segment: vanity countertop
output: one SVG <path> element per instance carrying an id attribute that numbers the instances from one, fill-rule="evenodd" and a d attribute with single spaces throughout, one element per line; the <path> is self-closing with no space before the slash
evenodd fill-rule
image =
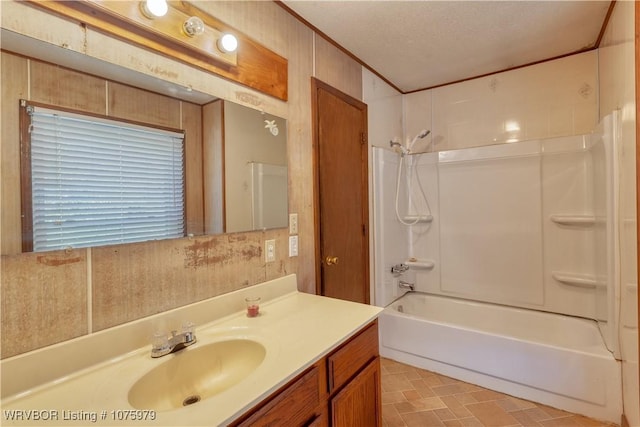
<path id="1" fill-rule="evenodd" d="M 382 308 L 298 292 L 296 288 L 296 279 L 293 275 L 213 298 L 208 302 L 194 304 L 194 311 L 190 312 L 188 306 L 180 309 L 179 316 L 191 315 L 197 319 L 211 307 L 232 307 L 236 310 L 196 327 L 197 343 L 174 354 L 154 359 L 150 357 L 150 345 L 141 347 L 34 386 L 2 399 L 2 425 L 147 425 L 182 426 L 225 425 L 234 420 L 323 357 L 376 317 Z M 127 393 L 139 378 L 171 357 L 180 357 L 180 353 L 195 350 L 204 345 L 218 341 L 239 338 L 257 341 L 266 348 L 266 356 L 261 365 L 247 377 L 227 390 L 192 405 L 173 410 L 156 412 L 134 409 L 129 402 Z M 47 370 L 41 364 L 47 357 L 48 349 L 18 357 L 0 366 L 6 368 Z M 245 295 L 264 295 L 259 317 L 248 318 L 243 307 Z M 53 364 L 59 364 L 60 355 L 51 353 Z M 48 351 L 65 351 L 59 347 Z M 114 338 L 112 334 L 102 340 Z"/>

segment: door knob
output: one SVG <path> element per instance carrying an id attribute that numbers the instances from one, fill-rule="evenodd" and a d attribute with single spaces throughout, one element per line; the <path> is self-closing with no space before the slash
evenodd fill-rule
<path id="1" fill-rule="evenodd" d="M 333 265 L 338 263 L 338 257 L 334 256 L 327 256 L 325 259 L 326 266 L 327 265 Z"/>

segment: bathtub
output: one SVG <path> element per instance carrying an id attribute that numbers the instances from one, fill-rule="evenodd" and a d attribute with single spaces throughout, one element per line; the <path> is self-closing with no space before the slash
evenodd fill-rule
<path id="1" fill-rule="evenodd" d="M 595 321 L 555 314 L 414 292 L 410 292 L 386 307 L 380 315 L 379 322 L 381 355 L 385 357 L 518 397 L 603 420 L 619 423 L 622 412 L 621 379 L 621 366 L 606 348 Z"/>

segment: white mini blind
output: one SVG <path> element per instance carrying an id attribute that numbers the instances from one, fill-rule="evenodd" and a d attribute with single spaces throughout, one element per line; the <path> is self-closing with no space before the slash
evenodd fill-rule
<path id="1" fill-rule="evenodd" d="M 83 247 L 180 237 L 185 233 L 184 180 L 184 134 L 36 107 L 29 107 L 30 116 L 33 240 L 33 251 Z"/>

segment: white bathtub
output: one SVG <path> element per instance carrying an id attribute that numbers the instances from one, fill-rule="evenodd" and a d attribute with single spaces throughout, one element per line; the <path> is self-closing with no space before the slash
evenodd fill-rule
<path id="1" fill-rule="evenodd" d="M 382 356 L 512 395 L 603 420 L 619 423 L 622 412 L 620 365 L 606 348 L 595 321 L 549 313 L 412 292 L 395 301 L 384 310 L 379 318 L 381 351 Z"/>

